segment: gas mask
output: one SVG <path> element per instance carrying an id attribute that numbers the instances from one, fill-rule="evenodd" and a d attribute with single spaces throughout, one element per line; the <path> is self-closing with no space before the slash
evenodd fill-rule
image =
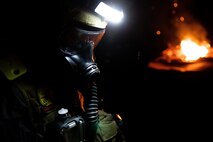
<path id="1" fill-rule="evenodd" d="M 102 27 L 107 24 L 104 22 L 100 24 L 104 24 L 102 25 L 98 25 L 103 28 L 93 27 L 89 25 L 85 25 L 79 22 L 74 22 L 63 32 L 60 38 L 61 45 L 60 49 L 63 54 L 65 58 L 69 63 L 74 71 L 78 73 L 82 76 L 88 78 L 95 78 L 99 76 L 100 71 L 95 62 L 95 58 L 93 50 L 98 44 L 102 38 L 106 30 Z M 96 24 L 97 23 L 98 18 L 86 12 L 82 11 L 77 11 L 79 12 L 77 16 L 86 16 L 86 18 L 88 18 L 96 20 Z"/>
<path id="2" fill-rule="evenodd" d="M 89 10 L 82 9 L 76 8 L 69 10 L 68 11 L 68 23 L 64 30 L 60 36 L 60 50 L 65 58 L 69 63 L 74 71 L 84 77 L 89 78 L 95 78 L 99 76 L 100 71 L 95 62 L 95 57 L 93 53 L 94 48 L 97 47 L 98 44 L 102 38 L 105 32 L 105 29 L 109 21 L 109 17 L 117 16 L 113 19 L 119 20 L 119 16 L 123 17 L 122 13 L 119 13 L 120 15 L 113 13 L 113 16 L 110 16 L 103 13 L 112 13 L 108 11 L 111 10 L 110 7 L 101 2 L 93 11 Z M 108 10 L 106 11 L 108 12 L 103 12 L 104 9 Z M 115 10 L 111 11 L 115 12 Z"/>

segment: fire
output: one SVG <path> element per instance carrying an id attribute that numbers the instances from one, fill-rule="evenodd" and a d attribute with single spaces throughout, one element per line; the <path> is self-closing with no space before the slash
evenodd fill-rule
<path id="1" fill-rule="evenodd" d="M 196 42 L 191 39 L 183 39 L 182 41 L 181 39 L 180 45 L 175 46 L 169 45 L 169 48 L 168 48 L 162 52 L 162 55 L 160 59 L 158 60 L 163 60 L 169 63 L 175 62 L 177 63 L 181 63 L 185 62 L 188 63 L 193 62 L 199 59 L 207 56 L 210 50 L 210 44 L 206 42 L 200 43 L 200 44 Z"/>
<path id="2" fill-rule="evenodd" d="M 192 62 L 190 61 L 195 61 L 200 58 L 205 57 L 208 53 L 210 45 L 207 43 L 200 45 L 194 42 L 190 39 L 185 39 L 187 40 L 182 40 L 180 44 L 180 50 L 185 57 L 185 61 Z"/>
<path id="3" fill-rule="evenodd" d="M 161 55 L 153 61 L 152 61 L 147 65 L 151 68 L 159 70 L 173 70 L 182 72 L 193 71 L 199 71 L 207 69 L 213 68 L 212 62 L 213 56 L 213 49 L 207 41 L 203 40 L 202 42 L 198 42 L 198 40 L 191 40 L 194 38 L 187 38 L 180 41 L 180 44 L 176 45 L 168 44 L 168 48 L 164 50 L 163 51 Z"/>

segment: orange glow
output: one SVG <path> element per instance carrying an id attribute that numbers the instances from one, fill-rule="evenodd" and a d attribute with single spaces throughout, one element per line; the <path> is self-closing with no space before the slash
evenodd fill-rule
<path id="1" fill-rule="evenodd" d="M 168 48 L 167 48 L 162 51 L 160 56 L 155 59 L 155 60 L 150 62 L 148 65 L 151 68 L 161 70 L 174 70 L 183 72 L 190 71 L 198 71 L 210 68 L 212 69 L 213 68 L 212 64 L 213 56 L 213 48 L 210 44 L 210 39 L 209 41 L 207 34 L 209 33 L 205 29 L 199 22 L 195 21 L 193 21 L 193 18 L 189 18 L 190 20 L 185 21 L 191 15 L 186 13 L 186 15 L 183 15 L 175 16 L 174 23 L 174 27 L 178 30 L 174 31 L 177 33 L 171 33 L 178 38 L 176 39 L 172 39 L 167 43 Z M 179 5 L 176 5 L 176 4 L 178 0 L 173 0 L 173 6 L 175 7 Z"/>
<path id="2" fill-rule="evenodd" d="M 182 16 L 179 18 L 181 22 L 184 22 L 185 18 Z"/>
<path id="3" fill-rule="evenodd" d="M 120 120 L 122 120 L 121 116 L 118 114 L 116 114 L 117 118 Z"/>
<path id="4" fill-rule="evenodd" d="M 160 35 L 161 33 L 160 29 L 159 31 L 158 29 L 156 32 L 157 35 Z"/>
<path id="5" fill-rule="evenodd" d="M 173 5 L 176 9 L 178 7 L 178 3 L 176 2 L 174 2 Z"/>
<path id="6" fill-rule="evenodd" d="M 77 91 L 78 99 L 79 97 L 80 105 L 82 110 L 85 111 L 84 104 L 84 98 L 83 94 L 79 91 Z"/>
<path id="7" fill-rule="evenodd" d="M 180 44 L 180 49 L 182 53 L 185 56 L 185 60 L 188 61 L 194 61 L 200 58 L 205 57 L 208 53 L 209 44 L 206 44 L 200 45 L 194 42 L 190 39 L 184 39 L 186 40 L 182 40 Z"/>
<path id="8" fill-rule="evenodd" d="M 188 62 L 192 62 L 204 57 L 206 57 L 210 55 L 209 52 L 211 51 L 210 48 L 211 47 L 209 43 L 205 42 L 199 43 L 194 42 L 196 41 L 192 41 L 190 38 L 188 39 L 181 40 L 180 45 L 176 45 L 176 46 L 169 45 L 169 48 L 165 49 L 162 53 L 161 59 L 160 57 L 159 60 L 165 61 L 169 63 L 174 63 Z"/>

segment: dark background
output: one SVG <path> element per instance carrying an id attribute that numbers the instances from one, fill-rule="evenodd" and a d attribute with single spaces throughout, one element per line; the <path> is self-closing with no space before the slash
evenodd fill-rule
<path id="1" fill-rule="evenodd" d="M 181 139 L 186 135 L 188 139 L 201 137 L 201 132 L 207 135 L 206 126 L 211 126 L 210 120 L 211 102 L 210 100 L 212 75 L 211 71 L 204 71 L 184 73 L 169 71 L 160 71 L 151 69 L 147 67 L 148 63 L 160 55 L 161 51 L 167 48 L 168 41 L 173 41 L 176 37 L 174 33 L 176 30 L 173 24 L 174 19 L 180 15 L 184 15 L 188 16 L 188 20 L 199 22 L 207 31 L 209 39 L 211 42 L 213 30 L 212 26 L 211 5 L 207 2 L 199 0 L 177 0 L 179 6 L 176 10 L 172 6 L 173 1 L 169 0 L 119 0 L 125 15 L 123 22 L 119 25 L 108 24 L 106 31 L 103 39 L 95 50 L 96 60 L 101 70 L 101 76 L 99 88 L 99 93 L 104 99 L 104 103 L 106 110 L 114 113 L 120 113 L 124 118 L 124 130 L 130 142 L 132 138 L 145 139 L 172 140 Z M 1 28 L 0 32 L 1 50 L 5 48 L 22 52 L 26 52 L 31 51 L 31 47 L 43 47 L 54 44 L 57 36 L 58 29 L 57 25 L 60 25 L 58 9 L 58 2 L 50 1 L 25 1 L 27 2 L 17 1 L 15 2 L 7 1 L 0 4 L 1 16 Z M 155 33 L 157 29 L 161 30 L 162 34 L 158 36 Z M 172 11 L 177 12 L 172 15 Z"/>
<path id="2" fill-rule="evenodd" d="M 207 37 L 211 43 L 212 37 L 212 30 L 211 6 L 203 1 L 195 0 L 187 1 L 183 0 L 178 1 L 179 7 L 175 10 L 176 14 L 172 14 L 173 9 L 172 5 L 173 1 L 167 0 L 163 1 L 159 0 L 149 1 L 150 0 L 140 1 L 127 1 L 128 5 L 123 5 L 126 13 L 123 23 L 119 26 L 109 25 L 104 39 L 100 44 L 99 48 L 96 49 L 98 62 L 101 68 L 103 79 L 102 88 L 107 108 L 111 111 L 119 112 L 123 115 L 127 133 L 128 139 L 138 139 L 150 141 L 155 140 L 167 140 L 200 139 L 202 140 L 210 136 L 207 129 L 212 126 L 210 113 L 211 109 L 211 92 L 212 70 L 206 70 L 194 72 L 189 72 L 183 73 L 176 71 L 161 71 L 148 68 L 147 64 L 161 54 L 162 50 L 166 49 L 168 42 L 173 42 L 176 38 L 175 32 L 176 30 L 173 24 L 175 18 L 181 15 L 186 17 L 186 22 L 197 22 L 203 26 L 207 32 Z M 157 29 L 161 30 L 162 35 L 158 36 L 155 33 Z"/>

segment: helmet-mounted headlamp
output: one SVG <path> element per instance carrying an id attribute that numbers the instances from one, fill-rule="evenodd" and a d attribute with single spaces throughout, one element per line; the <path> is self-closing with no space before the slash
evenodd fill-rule
<path id="1" fill-rule="evenodd" d="M 124 15 L 122 10 L 120 10 L 116 9 L 116 6 L 108 0 L 108 1 L 105 0 L 105 2 L 97 0 L 87 0 L 86 4 L 83 4 L 83 2 L 81 6 L 78 6 L 69 10 L 70 15 L 72 16 L 72 20 L 81 22 L 90 26 L 92 26 L 100 28 L 105 28 L 108 22 L 115 23 L 119 23 L 122 19 Z M 84 1 L 85 2 L 86 0 Z"/>
<path id="2" fill-rule="evenodd" d="M 95 12 L 102 16 L 106 21 L 110 22 L 117 23 L 121 21 L 123 17 L 123 12 L 115 9 L 112 7 L 111 7 L 105 3 L 104 2 L 100 2 L 95 9 Z"/>

